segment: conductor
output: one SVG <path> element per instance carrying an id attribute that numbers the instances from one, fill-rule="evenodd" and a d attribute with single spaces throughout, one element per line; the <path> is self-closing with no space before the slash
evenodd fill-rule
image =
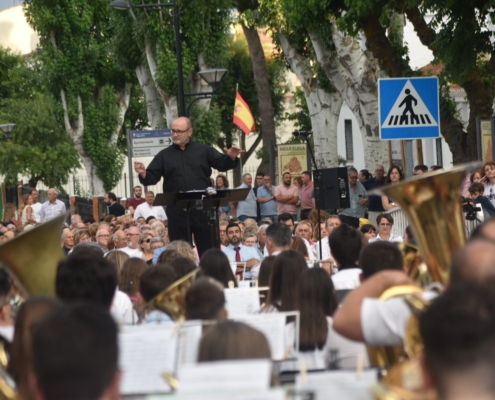
<path id="1" fill-rule="evenodd" d="M 238 164 L 238 156 L 245 151 L 233 145 L 230 149 L 224 148 L 225 155 L 210 146 L 197 143 L 191 140 L 193 130 L 190 119 L 181 116 L 172 123 L 171 132 L 173 145 L 160 151 L 146 169 L 142 162 L 134 161 L 134 168 L 142 185 L 155 185 L 163 177 L 163 193 L 204 190 L 211 185 L 210 177 L 212 172 L 211 167 L 221 171 L 225 171 L 235 168 Z M 210 232 L 208 226 L 208 216 L 204 211 L 193 208 L 190 212 L 191 231 L 194 235 L 196 245 L 200 256 L 211 246 Z M 187 236 L 186 211 L 174 206 L 168 206 L 166 210 L 168 221 L 168 229 L 170 240 L 191 240 Z"/>

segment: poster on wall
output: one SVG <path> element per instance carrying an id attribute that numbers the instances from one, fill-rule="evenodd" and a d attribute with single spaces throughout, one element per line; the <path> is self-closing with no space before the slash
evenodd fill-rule
<path id="1" fill-rule="evenodd" d="M 308 170 L 307 144 L 284 144 L 282 145 L 278 145 L 278 184 L 282 184 L 282 177 L 285 172 L 291 173 L 292 180 L 302 174 L 302 172 Z"/>

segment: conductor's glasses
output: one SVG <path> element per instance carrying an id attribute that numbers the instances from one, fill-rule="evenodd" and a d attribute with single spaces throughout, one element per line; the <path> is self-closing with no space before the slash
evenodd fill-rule
<path id="1" fill-rule="evenodd" d="M 171 134 L 174 135 L 174 134 L 177 135 L 181 135 L 189 131 L 192 128 L 187 128 L 189 129 L 183 130 L 171 129 Z"/>

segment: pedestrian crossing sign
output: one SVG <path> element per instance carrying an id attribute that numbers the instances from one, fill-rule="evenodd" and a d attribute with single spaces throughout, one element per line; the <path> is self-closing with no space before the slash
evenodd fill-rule
<path id="1" fill-rule="evenodd" d="M 393 78 L 379 79 L 379 104 L 380 138 L 384 140 L 397 140 L 431 138 L 440 138 L 439 103 L 438 77 L 418 77 L 416 78 Z"/>

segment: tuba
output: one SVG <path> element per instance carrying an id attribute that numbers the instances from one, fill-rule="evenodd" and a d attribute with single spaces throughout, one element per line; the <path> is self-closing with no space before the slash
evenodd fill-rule
<path id="1" fill-rule="evenodd" d="M 383 187 L 371 192 L 393 198 L 400 206 L 407 217 L 415 236 L 421 257 L 427 268 L 426 274 L 415 268 L 407 270 L 410 277 L 419 277 L 422 282 L 436 282 L 445 285 L 449 283 L 450 266 L 453 254 L 466 243 L 465 230 L 460 194 L 466 170 L 476 167 L 479 163 L 473 163 L 458 166 L 421 175 L 396 184 Z M 394 348 L 382 346 L 369 348 L 371 358 L 376 366 L 382 369 L 385 378 L 373 389 L 376 399 L 435 399 L 435 393 L 424 388 L 417 356 L 422 352 L 422 341 L 419 335 L 417 316 L 429 306 L 412 286 L 403 286 L 390 289 L 381 296 L 381 300 L 399 296 L 403 297 L 413 312 L 406 328 L 406 335 L 403 348 Z M 412 248 L 405 246 L 402 253 L 411 254 Z"/>
<path id="2" fill-rule="evenodd" d="M 148 302 L 147 306 L 153 309 L 157 309 L 166 313 L 175 321 L 176 321 L 183 315 L 185 307 L 184 302 L 184 297 L 187 290 L 192 284 L 196 276 L 200 269 L 196 267 L 196 269 L 175 282 Z"/>

